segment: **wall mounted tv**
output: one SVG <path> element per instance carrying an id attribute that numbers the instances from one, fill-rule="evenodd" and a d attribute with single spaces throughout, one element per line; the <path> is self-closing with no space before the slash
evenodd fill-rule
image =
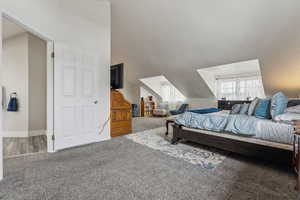
<path id="1" fill-rule="evenodd" d="M 120 64 L 119 64 L 111 66 L 111 89 L 113 90 L 118 89 L 122 89 L 123 87 L 124 71 L 124 64 L 122 63 Z"/>

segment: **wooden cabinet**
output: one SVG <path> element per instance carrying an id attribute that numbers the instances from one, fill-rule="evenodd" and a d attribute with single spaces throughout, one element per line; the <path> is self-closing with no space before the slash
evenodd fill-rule
<path id="1" fill-rule="evenodd" d="M 126 100 L 125 99 L 121 92 L 117 91 L 118 90 L 114 90 L 112 91 L 111 92 L 111 136 L 114 137 L 120 136 L 132 133 L 132 108 L 131 103 Z"/>

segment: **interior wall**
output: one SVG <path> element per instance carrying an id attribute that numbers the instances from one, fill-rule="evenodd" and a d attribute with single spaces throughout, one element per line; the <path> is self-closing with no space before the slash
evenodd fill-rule
<path id="1" fill-rule="evenodd" d="M 90 0 L 86 1 L 74 0 L 66 0 L 62 1 L 58 0 L 28 0 L 24 1 L 14 0 L 0 0 L 0 10 L 6 14 L 16 19 L 21 23 L 27 26 L 48 39 L 52 40 L 54 43 L 63 43 L 69 46 L 74 46 L 78 48 L 88 49 L 99 55 L 97 72 L 99 76 L 96 87 L 98 91 L 98 96 L 101 113 L 99 117 L 99 127 L 102 127 L 109 118 L 110 114 L 110 66 L 111 44 L 111 38 L 110 3 L 105 1 L 98 1 Z M 98 140 L 110 139 L 110 128 L 108 124 L 99 136 Z"/>
<path id="2" fill-rule="evenodd" d="M 189 104 L 189 109 L 200 109 L 204 108 L 217 107 L 217 100 L 214 98 L 187 98 L 185 102 Z"/>
<path id="3" fill-rule="evenodd" d="M 155 98 L 157 102 L 162 102 L 162 98 L 157 94 L 149 88 L 148 87 L 148 86 L 139 82 L 135 84 L 131 84 L 130 82 L 126 81 L 124 81 L 124 88 L 119 91 L 124 95 L 125 99 L 134 104 L 140 104 L 140 99 L 141 95 L 140 88 L 142 87 L 149 92 L 149 94 Z"/>
<path id="4" fill-rule="evenodd" d="M 125 81 L 124 80 L 124 85 L 123 89 L 120 89 L 120 91 L 124 96 L 126 100 L 133 104 L 138 104 L 140 100 L 140 89 L 139 84 L 130 84 L 129 82 Z"/>
<path id="5" fill-rule="evenodd" d="M 19 112 L 7 112 L 5 107 L 3 114 L 3 129 L 5 137 L 28 137 L 28 125 L 27 121 L 28 111 L 28 76 L 27 78 L 28 70 L 28 42 L 27 33 L 10 38 L 3 41 L 3 63 L 0 68 L 1 72 L 1 84 L 4 88 L 6 102 L 4 102 L 7 106 L 9 98 L 9 93 L 16 92 L 18 97 L 19 103 Z"/>
<path id="6" fill-rule="evenodd" d="M 46 113 L 47 105 L 47 46 L 47 42 L 31 34 L 28 34 L 28 54 L 29 60 L 28 58 L 29 63 L 28 67 L 29 73 L 28 72 L 29 77 L 28 80 L 29 84 L 28 97 L 28 116 L 29 122 L 28 126 L 29 130 L 29 136 L 32 136 L 45 134 L 46 129 L 46 125 L 47 119 L 46 120 L 47 111 Z"/>
<path id="7" fill-rule="evenodd" d="M 46 86 L 47 79 L 46 75 L 47 65 L 47 45 L 45 41 L 29 33 L 25 33 L 3 40 L 3 64 L 0 69 L 2 78 L 1 83 L 5 92 L 5 103 L 6 107 L 3 113 L 3 125 L 4 137 L 24 137 L 41 135 L 45 134 L 47 118 L 46 117 L 46 100 L 47 84 Z M 10 112 L 6 111 L 9 100 L 9 95 L 14 92 L 17 93 L 19 108 L 18 112 Z"/>
<path id="8" fill-rule="evenodd" d="M 157 99 L 155 95 L 154 95 L 149 91 L 143 87 L 140 87 L 140 100 L 142 96 L 144 99 L 144 101 L 148 101 L 149 100 L 148 97 L 151 96 L 152 96 L 152 99 L 156 104 L 160 102 L 159 99 Z"/>
<path id="9" fill-rule="evenodd" d="M 3 178 L 3 131 L 0 131 L 0 182 Z M 2 36 L 0 39 L 0 63 L 2 63 Z M 2 116 L 0 113 L 0 130 L 2 130 Z M 0 20 L 0 32 L 2 32 L 2 20 Z M 0 90 L 0 99 L 2 99 L 2 90 Z M 0 87 L 1 85 L 1 74 L 0 76 Z M 2 106 L 0 106 L 0 111 L 2 111 Z"/>

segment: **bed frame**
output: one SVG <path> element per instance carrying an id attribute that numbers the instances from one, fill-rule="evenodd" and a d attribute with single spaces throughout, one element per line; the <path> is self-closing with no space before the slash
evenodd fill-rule
<path id="1" fill-rule="evenodd" d="M 257 158 L 269 161 L 283 164 L 292 166 L 293 154 L 293 145 L 289 145 L 271 142 L 253 138 L 247 138 L 230 134 L 222 134 L 210 131 L 186 128 L 183 126 L 175 123 L 173 126 L 173 135 L 172 144 L 176 144 L 181 139 L 183 139 L 203 145 L 212 147 L 227 151 L 232 152 L 243 155 Z"/>

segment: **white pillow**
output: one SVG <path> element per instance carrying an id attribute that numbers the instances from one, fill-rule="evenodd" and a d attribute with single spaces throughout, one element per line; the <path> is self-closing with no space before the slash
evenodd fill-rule
<path id="1" fill-rule="evenodd" d="M 293 123 L 291 122 L 296 121 L 300 120 L 300 113 L 294 113 L 288 112 L 286 113 L 285 113 L 278 115 L 274 118 L 275 121 L 280 122 L 286 122 Z"/>
<path id="2" fill-rule="evenodd" d="M 295 106 L 289 107 L 285 109 L 285 112 L 292 113 L 296 113 L 300 114 L 300 105 Z"/>

